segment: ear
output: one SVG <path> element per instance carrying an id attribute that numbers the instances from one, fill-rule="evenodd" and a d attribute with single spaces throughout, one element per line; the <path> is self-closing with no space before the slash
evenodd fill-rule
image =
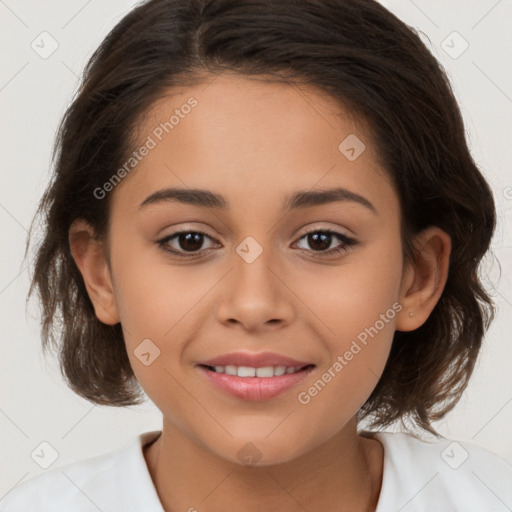
<path id="1" fill-rule="evenodd" d="M 443 291 L 448 275 L 449 263 L 451 248 L 451 240 L 449 234 L 437 227 L 433 226 L 424 230 L 415 237 L 414 244 L 416 254 L 415 261 L 405 263 L 400 292 L 400 302 L 403 308 L 397 318 L 396 329 L 400 331 L 409 331 L 414 330 L 421 326 L 428 318 L 438 301 Z"/>
<path id="2" fill-rule="evenodd" d="M 72 255 L 83 277 L 88 294 L 93 304 L 97 318 L 104 324 L 113 325 L 117 324 L 120 320 L 114 292 L 110 270 L 103 242 L 98 238 L 93 228 L 85 220 L 77 219 L 72 224 L 69 231 L 69 242 Z"/>

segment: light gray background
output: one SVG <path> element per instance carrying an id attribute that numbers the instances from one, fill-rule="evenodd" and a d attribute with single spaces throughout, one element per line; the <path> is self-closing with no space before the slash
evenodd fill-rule
<path id="1" fill-rule="evenodd" d="M 130 0 L 50 0 L 43 2 L 23 0 L 0 0 L 0 43 L 4 49 L 0 76 L 0 117 L 2 125 L 1 152 L 0 220 L 2 243 L 0 272 L 1 344 L 1 394 L 0 406 L 1 452 L 0 499 L 18 483 L 44 471 L 30 456 L 45 440 L 60 454 L 50 468 L 117 449 L 141 432 L 161 428 L 161 414 L 149 400 L 144 406 L 121 409 L 96 406 L 78 397 L 65 386 L 54 358 L 43 359 L 40 344 L 37 300 L 32 300 L 25 315 L 25 299 L 28 288 L 28 270 L 21 266 L 27 230 L 49 176 L 50 154 L 56 129 L 78 83 L 78 76 L 89 57 L 107 33 L 136 3 Z M 512 361 L 512 265 L 512 174 L 511 170 L 512 76 L 510 63 L 512 40 L 512 4 L 510 0 L 382 0 L 384 4 L 406 22 L 422 31 L 424 40 L 449 73 L 463 112 L 473 155 L 492 185 L 497 204 L 499 223 L 492 250 L 501 264 L 501 278 L 495 258 L 486 258 L 488 281 L 494 283 L 499 312 L 488 334 L 477 370 L 460 404 L 446 419 L 435 426 L 448 438 L 470 441 L 494 451 L 512 462 L 512 373 L 509 368 Z M 42 46 L 40 33 L 47 31 L 58 43 L 58 49 L 46 59 L 41 58 L 30 46 L 33 41 Z M 461 55 L 457 56 L 465 46 L 464 40 L 470 45 Z"/>

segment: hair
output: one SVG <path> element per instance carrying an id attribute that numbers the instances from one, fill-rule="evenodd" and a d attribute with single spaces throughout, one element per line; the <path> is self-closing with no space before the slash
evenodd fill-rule
<path id="1" fill-rule="evenodd" d="M 429 226 L 438 226 L 450 235 L 452 243 L 447 281 L 439 301 L 424 324 L 412 332 L 395 332 L 387 365 L 374 390 L 358 412 L 358 420 L 369 419 L 371 428 L 384 427 L 398 420 L 411 419 L 417 426 L 439 437 L 431 423 L 440 419 L 457 404 L 472 375 L 486 329 L 494 317 L 494 304 L 479 280 L 478 267 L 490 244 L 495 227 L 495 207 L 491 189 L 474 162 L 467 145 L 462 117 L 445 72 L 415 31 L 374 0 L 151 0 L 138 4 L 110 32 L 86 64 L 79 88 L 58 129 L 52 155 L 53 175 L 34 217 L 42 217 L 43 233 L 35 258 L 28 299 L 37 287 L 42 305 L 41 332 L 44 352 L 51 345 L 58 350 L 61 372 L 71 389 L 92 403 L 116 406 L 134 405 L 144 402 L 144 394 L 131 368 L 120 323 L 112 326 L 99 322 L 69 247 L 69 230 L 74 219 L 86 219 L 100 239 L 107 240 L 112 194 L 99 201 L 92 192 L 109 180 L 134 148 L 139 120 L 170 87 L 198 85 L 226 72 L 266 82 L 309 85 L 335 99 L 353 115 L 368 124 L 381 163 L 388 172 L 400 200 L 402 238 L 404 261 L 415 261 L 414 236 Z"/>

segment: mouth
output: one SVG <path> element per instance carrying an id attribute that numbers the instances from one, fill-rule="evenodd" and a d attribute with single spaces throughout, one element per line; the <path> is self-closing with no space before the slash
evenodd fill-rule
<path id="1" fill-rule="evenodd" d="M 214 366 L 199 364 L 198 368 L 211 384 L 218 390 L 225 394 L 249 401 L 259 401 L 271 399 L 287 391 L 296 386 L 306 378 L 315 368 L 314 363 L 300 366 L 268 366 L 258 367 L 227 365 L 223 366 Z"/>
<path id="2" fill-rule="evenodd" d="M 279 377 L 285 375 L 294 374 L 313 366 L 315 366 L 311 364 L 307 365 L 301 366 L 286 366 L 282 365 L 278 366 L 253 367 L 249 366 L 237 366 L 233 365 L 219 366 L 199 365 L 213 372 L 223 374 L 245 378 L 257 377 L 264 378 Z"/>

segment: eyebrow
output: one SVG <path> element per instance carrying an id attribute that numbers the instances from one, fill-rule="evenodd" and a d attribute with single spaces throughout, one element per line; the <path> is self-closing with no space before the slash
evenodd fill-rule
<path id="1" fill-rule="evenodd" d="M 369 200 L 362 196 L 345 188 L 339 187 L 338 188 L 302 191 L 296 192 L 284 199 L 283 204 L 283 210 L 288 211 L 333 203 L 336 202 L 350 202 L 359 204 L 365 207 L 378 216 L 377 210 Z M 157 191 L 148 196 L 139 206 L 139 209 L 152 204 L 167 202 L 178 202 L 186 204 L 211 208 L 216 208 L 225 210 L 230 208 L 229 203 L 222 195 L 207 190 L 199 189 L 166 188 Z"/>

